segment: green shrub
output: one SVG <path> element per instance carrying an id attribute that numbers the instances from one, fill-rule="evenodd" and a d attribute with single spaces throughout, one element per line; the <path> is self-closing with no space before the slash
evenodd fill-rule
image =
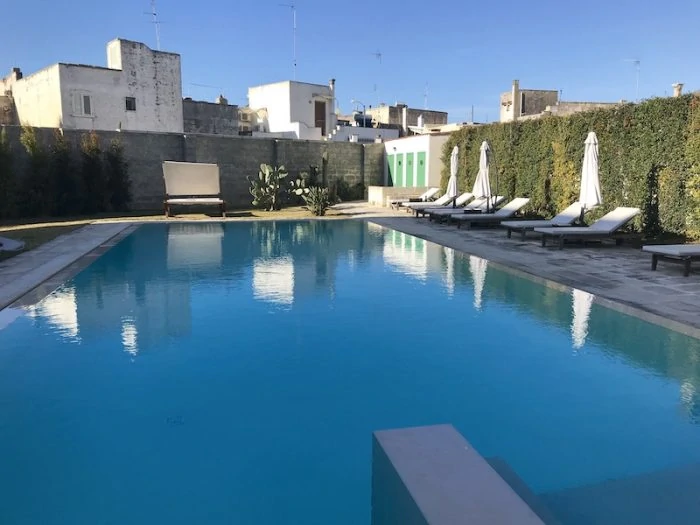
<path id="1" fill-rule="evenodd" d="M 282 209 L 282 201 L 286 192 L 283 188 L 283 180 L 287 177 L 288 173 L 284 166 L 275 167 L 265 164 L 261 164 L 257 177 L 246 177 L 251 185 L 249 190 L 253 198 L 252 205 L 268 211 L 273 211 Z"/>
<path id="2" fill-rule="evenodd" d="M 309 178 L 309 174 L 303 171 L 296 180 L 290 181 L 290 185 L 288 190 L 290 199 L 291 202 L 296 205 L 303 203 L 303 196 L 308 194 L 309 188 L 308 182 Z"/>
<path id="3" fill-rule="evenodd" d="M 303 198 L 309 210 L 316 216 L 324 216 L 331 203 L 329 189 L 315 186 L 310 188 L 308 194 L 304 195 Z"/>
<path id="4" fill-rule="evenodd" d="M 109 209 L 112 211 L 128 211 L 131 200 L 131 183 L 128 172 L 128 165 L 124 157 L 123 147 L 120 141 L 115 139 L 111 141 L 109 149 L 105 152 L 104 161 L 104 166 L 106 174 L 107 190 L 109 198 Z"/>
<path id="5" fill-rule="evenodd" d="M 53 214 L 59 216 L 76 215 L 81 213 L 84 203 L 84 193 L 77 175 L 71 145 L 60 130 L 56 130 L 54 134 L 54 140 L 49 150 L 50 175 L 54 189 Z"/>
<path id="6" fill-rule="evenodd" d="M 20 140 L 27 154 L 26 170 L 20 182 L 20 211 L 23 216 L 37 217 L 50 215 L 53 210 L 53 187 L 49 171 L 49 157 L 46 151 L 37 138 L 36 131 L 33 127 L 23 126 L 21 131 Z"/>
<path id="7" fill-rule="evenodd" d="M 685 154 L 687 158 L 689 171 L 684 189 L 685 199 L 687 202 L 685 210 L 686 215 L 685 219 L 687 235 L 693 239 L 700 239 L 700 97 L 695 96 L 690 105 L 688 125 L 688 138 L 686 144 Z"/>
<path id="8" fill-rule="evenodd" d="M 15 182 L 13 161 L 13 157 L 6 131 L 3 126 L 0 130 L 0 218 L 5 218 L 12 217 L 16 214 L 15 199 Z"/>
<path id="9" fill-rule="evenodd" d="M 354 185 L 350 186 L 346 180 L 342 178 L 336 178 L 332 184 L 330 190 L 331 199 L 340 202 L 360 200 L 364 199 L 365 187 L 361 182 Z"/>
<path id="10" fill-rule="evenodd" d="M 93 131 L 82 136 L 80 145 L 81 157 L 81 171 L 82 185 L 84 192 L 83 212 L 87 214 L 106 211 L 108 207 L 107 183 L 103 167 L 103 161 L 101 148 L 98 135 Z"/>

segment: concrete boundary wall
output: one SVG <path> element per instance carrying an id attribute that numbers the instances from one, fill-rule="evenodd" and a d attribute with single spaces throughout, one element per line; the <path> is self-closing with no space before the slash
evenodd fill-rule
<path id="1" fill-rule="evenodd" d="M 164 193 L 162 162 L 166 160 L 192 162 L 217 163 L 220 168 L 222 193 L 230 208 L 250 207 L 251 201 L 246 176 L 256 175 L 260 164 L 284 165 L 290 172 L 290 178 L 296 177 L 300 172 L 309 170 L 309 166 L 318 166 L 320 176 L 324 172 L 327 185 L 341 178 L 351 187 L 361 182 L 366 186 L 382 184 L 384 173 L 384 145 L 352 143 L 222 136 L 197 134 L 96 131 L 105 150 L 113 139 L 119 140 L 123 146 L 132 184 L 133 200 L 132 207 L 137 210 L 161 209 Z M 13 153 L 13 165 L 16 176 L 21 178 L 26 162 L 26 154 L 20 142 L 21 127 L 5 126 Z M 40 142 L 49 147 L 57 130 L 51 128 L 36 128 Z M 64 135 L 77 150 L 81 137 L 87 132 L 80 130 L 63 130 Z"/>

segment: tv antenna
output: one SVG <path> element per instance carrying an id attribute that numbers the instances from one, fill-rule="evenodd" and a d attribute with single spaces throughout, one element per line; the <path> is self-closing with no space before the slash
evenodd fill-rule
<path id="1" fill-rule="evenodd" d="M 379 66 L 381 67 L 382 61 L 382 55 L 381 51 L 377 50 L 376 52 L 372 53 L 371 53 L 378 61 Z M 379 99 L 377 82 L 375 81 L 374 86 L 373 84 L 374 93 L 377 98 L 377 106 L 381 105 L 380 104 L 380 100 Z"/>
<path id="2" fill-rule="evenodd" d="M 634 65 L 636 74 L 636 82 L 635 101 L 638 102 L 639 100 L 639 83 L 640 67 L 640 63 L 641 63 L 639 59 L 633 58 L 635 59 L 626 59 L 623 61 L 632 63 Z"/>
<path id="3" fill-rule="evenodd" d="M 144 13 L 152 16 L 152 23 L 154 24 L 156 35 L 156 49 L 159 50 L 161 49 L 160 44 L 160 22 L 157 15 L 156 6 L 156 0 L 151 0 L 151 11 Z"/>
<path id="4" fill-rule="evenodd" d="M 293 80 L 296 80 L 297 62 L 296 40 L 297 26 L 296 8 L 295 4 L 278 4 L 283 7 L 288 7 L 292 10 L 293 26 Z"/>
<path id="5" fill-rule="evenodd" d="M 424 92 L 424 109 L 427 110 L 428 108 L 428 84 L 426 81 Z"/>

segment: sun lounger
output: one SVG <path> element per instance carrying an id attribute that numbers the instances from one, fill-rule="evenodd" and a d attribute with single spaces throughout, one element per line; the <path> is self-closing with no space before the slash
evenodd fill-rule
<path id="1" fill-rule="evenodd" d="M 165 193 L 164 206 L 166 218 L 171 215 L 171 209 L 172 205 L 183 206 L 193 205 L 210 206 L 217 206 L 225 218 L 225 202 L 222 198 L 220 188 L 219 166 L 215 164 L 164 161 L 163 166 L 163 174 L 165 185 Z"/>
<path id="2" fill-rule="evenodd" d="M 439 211 L 448 208 L 452 210 L 458 209 L 462 209 L 469 201 L 473 199 L 473 194 L 469 192 L 465 192 L 456 198 L 454 202 L 449 205 L 445 206 L 436 207 L 432 206 L 418 209 L 414 209 L 416 217 L 428 215 L 432 211 Z"/>
<path id="3" fill-rule="evenodd" d="M 0 237 L 0 252 L 5 251 L 19 251 L 25 248 L 25 242 L 4 237 Z"/>
<path id="4" fill-rule="evenodd" d="M 638 208 L 630 207 L 619 207 L 603 216 L 588 227 L 560 227 L 534 228 L 535 232 L 542 234 L 542 247 L 546 246 L 547 239 L 553 238 L 558 240 L 558 245 L 561 250 L 566 240 L 594 240 L 615 239 L 617 244 L 620 244 L 624 238 L 631 236 L 618 231 L 628 223 L 642 211 Z"/>
<path id="5" fill-rule="evenodd" d="M 451 205 L 455 198 L 445 195 L 430 203 L 422 202 L 412 202 L 406 203 L 401 207 L 404 207 L 407 211 L 412 212 L 425 208 L 436 207 Z"/>
<path id="6" fill-rule="evenodd" d="M 427 202 L 434 198 L 437 193 L 441 190 L 437 187 L 433 187 L 428 189 L 427 191 L 417 197 L 405 198 L 393 199 L 389 201 L 391 207 L 397 209 L 405 203 L 414 202 Z"/>
<path id="7" fill-rule="evenodd" d="M 510 238 L 513 231 L 520 232 L 524 240 L 528 231 L 532 231 L 536 228 L 554 227 L 563 226 L 570 226 L 580 215 L 581 208 L 580 203 L 576 202 L 571 205 L 549 220 L 537 220 L 505 221 L 501 222 L 501 226 L 506 228 L 507 232 L 507 237 Z"/>
<path id="8" fill-rule="evenodd" d="M 473 225 L 479 224 L 480 225 L 499 224 L 504 218 L 508 218 L 514 215 L 529 203 L 530 198 L 515 198 L 493 213 L 471 214 L 457 214 L 451 216 L 451 220 L 456 222 L 460 229 L 464 224 L 468 229 Z"/>
<path id="9" fill-rule="evenodd" d="M 438 221 L 445 219 L 448 224 L 456 216 L 461 216 L 466 215 L 473 216 L 485 213 L 490 210 L 489 214 L 494 211 L 497 207 L 505 201 L 505 197 L 503 196 L 490 197 L 491 202 L 489 203 L 486 198 L 480 199 L 476 199 L 471 203 L 463 208 L 461 211 L 449 210 L 449 213 L 442 213 L 439 215 L 433 215 L 432 218 Z"/>
<path id="10" fill-rule="evenodd" d="M 447 207 L 435 208 L 428 210 L 427 214 L 430 220 L 434 220 L 439 221 L 461 211 L 467 211 L 480 212 L 485 210 L 487 199 L 485 198 L 477 198 L 458 209 Z"/>
<path id="11" fill-rule="evenodd" d="M 477 198 L 472 201 L 460 209 L 456 210 L 450 207 L 435 209 L 430 212 L 430 216 L 431 220 L 449 219 L 453 215 L 463 213 L 470 213 L 474 214 L 486 212 L 487 208 L 487 198 Z M 492 210 L 499 205 L 506 199 L 502 196 L 492 197 L 492 202 L 488 207 L 488 208 Z"/>
<path id="12" fill-rule="evenodd" d="M 652 254 L 652 261 L 651 270 L 654 271 L 657 269 L 657 264 L 660 259 L 682 263 L 684 267 L 684 276 L 688 276 L 690 272 L 691 262 L 694 260 L 700 260 L 700 244 L 678 244 L 674 245 L 644 245 L 641 250 Z"/>

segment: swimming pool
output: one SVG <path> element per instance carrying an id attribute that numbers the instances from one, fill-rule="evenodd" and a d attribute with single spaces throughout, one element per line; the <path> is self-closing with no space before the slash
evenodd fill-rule
<path id="1" fill-rule="evenodd" d="M 600 306 L 588 294 L 547 287 L 493 266 L 486 261 L 358 220 L 144 225 L 41 302 L 20 312 L 4 311 L 0 340 L 0 524 L 130 523 L 369 524 L 372 430 L 452 422 L 482 455 L 503 457 L 533 490 L 552 503 L 566 523 L 577 523 L 560 496 L 607 483 L 669 472 L 700 463 L 700 341 Z"/>

